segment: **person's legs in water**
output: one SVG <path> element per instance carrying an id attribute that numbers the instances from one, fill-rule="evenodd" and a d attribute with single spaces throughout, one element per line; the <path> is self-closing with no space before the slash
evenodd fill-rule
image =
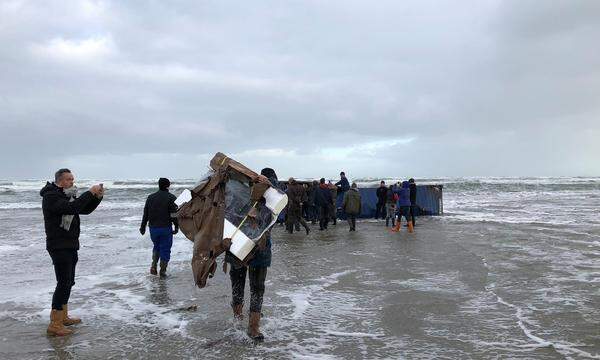
<path id="1" fill-rule="evenodd" d="M 412 233 L 414 231 L 412 221 L 410 217 L 410 206 L 402 206 L 400 210 L 401 210 L 401 214 L 398 218 L 399 223 L 401 218 L 403 215 L 406 220 L 407 220 L 408 232 Z"/>
<path id="2" fill-rule="evenodd" d="M 356 221 L 356 215 L 352 214 L 348 214 L 347 216 L 347 220 L 349 224 L 350 228 L 349 232 L 350 231 L 356 231 L 355 227 Z"/>
<path id="3" fill-rule="evenodd" d="M 326 228 L 327 230 L 330 217 L 329 214 L 329 206 L 324 206 L 321 211 L 324 225 L 325 230 Z"/>
<path id="4" fill-rule="evenodd" d="M 299 225 L 301 225 L 303 226 L 305 230 L 307 235 L 310 233 L 310 229 L 306 221 L 301 217 L 298 222 L 297 225 L 298 226 L 297 231 L 299 231 Z"/>
<path id="5" fill-rule="evenodd" d="M 63 317 L 63 325 L 68 326 L 81 323 L 81 319 L 76 317 L 69 317 L 68 304 L 71 292 L 70 289 L 63 305 L 64 316 Z M 78 254 L 77 250 L 73 250 L 71 256 L 72 256 L 71 283 L 71 290 L 75 283 L 75 279 L 76 265 L 78 261 Z"/>
<path id="6" fill-rule="evenodd" d="M 264 292 L 265 290 L 265 281 L 268 267 L 262 267 L 258 268 L 252 267 L 248 268 L 251 295 L 250 304 L 250 309 L 248 331 L 248 335 L 255 341 L 264 341 L 264 335 L 260 332 L 259 327 Z"/>
<path id="7" fill-rule="evenodd" d="M 391 230 L 397 232 L 400 231 L 401 226 L 402 212 L 402 207 L 399 207 L 397 210 L 397 217 L 395 226 Z"/>
<path id="8" fill-rule="evenodd" d="M 161 277 L 165 277 L 168 264 L 170 260 L 170 255 L 172 246 L 173 238 L 172 230 L 169 227 L 163 236 L 160 243 L 160 271 L 159 273 Z"/>
<path id="9" fill-rule="evenodd" d="M 232 288 L 232 299 L 231 304 L 234 316 L 235 319 L 242 320 L 243 318 L 243 313 L 244 293 L 247 268 L 247 266 L 241 266 L 237 268 L 231 264 L 230 277 Z"/>
<path id="10" fill-rule="evenodd" d="M 67 303 L 69 299 L 74 276 L 73 273 L 74 266 L 73 261 L 75 258 L 72 254 L 78 250 L 62 249 L 64 250 L 57 250 L 49 251 L 53 263 L 57 284 L 52 299 L 51 321 L 47 329 L 48 335 L 60 336 L 69 335 L 73 331 L 64 327 L 64 314 L 63 305 Z"/>
<path id="11" fill-rule="evenodd" d="M 393 228 L 395 225 L 395 209 L 393 205 L 391 204 L 387 204 L 386 207 L 386 227 L 388 227 L 390 223 L 390 218 L 391 220 L 391 224 Z"/>
<path id="12" fill-rule="evenodd" d="M 160 243 L 159 238 L 157 235 L 153 235 L 152 229 L 150 229 L 150 236 L 153 243 L 152 257 L 152 261 L 151 265 L 150 272 L 153 276 L 158 274 L 157 269 L 158 262 L 160 257 Z"/>
<path id="13" fill-rule="evenodd" d="M 329 208 L 330 210 L 330 214 L 332 221 L 332 225 L 337 225 L 337 211 L 336 206 L 335 204 L 331 204 Z"/>
<path id="14" fill-rule="evenodd" d="M 159 274 L 161 277 L 165 277 L 168 264 L 170 260 L 170 253 L 172 245 L 172 238 L 173 240 L 172 230 L 170 227 L 166 227 L 154 228 L 150 227 L 150 234 L 153 241 L 154 242 L 158 243 L 158 248 L 160 263 L 160 270 Z"/>
<path id="15" fill-rule="evenodd" d="M 411 205 L 410 210 L 410 214 L 413 227 L 414 226 L 416 225 L 415 218 L 416 207 L 415 205 Z"/>
<path id="16" fill-rule="evenodd" d="M 159 242 L 157 241 L 151 240 L 153 241 L 152 260 L 150 271 L 151 275 L 156 275 L 158 274 L 157 269 L 157 267 L 160 256 L 159 254 L 160 250 Z"/>

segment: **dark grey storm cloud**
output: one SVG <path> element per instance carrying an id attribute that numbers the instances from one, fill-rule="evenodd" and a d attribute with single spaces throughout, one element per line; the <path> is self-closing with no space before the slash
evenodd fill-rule
<path id="1" fill-rule="evenodd" d="M 38 2 L 7 0 L 0 2 L 0 158 L 0 178 L 46 177 L 58 166 L 71 166 L 83 177 L 107 178 L 112 177 L 142 178 L 168 174 L 174 177 L 197 177 L 213 153 L 221 150 L 256 168 L 269 164 L 283 175 L 334 176 L 342 168 L 353 176 L 600 175 L 600 46 L 600 1 L 474 1 L 470 2 L 406 1 L 175 1 L 171 2 L 51 1 Z"/>

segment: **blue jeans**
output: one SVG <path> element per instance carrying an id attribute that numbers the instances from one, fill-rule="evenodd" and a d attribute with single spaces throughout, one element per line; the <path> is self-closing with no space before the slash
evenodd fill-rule
<path id="1" fill-rule="evenodd" d="M 171 227 L 150 227 L 150 236 L 153 243 L 153 251 L 158 253 L 161 260 L 168 262 L 170 259 L 170 255 L 172 244 L 173 238 L 172 231 Z"/>

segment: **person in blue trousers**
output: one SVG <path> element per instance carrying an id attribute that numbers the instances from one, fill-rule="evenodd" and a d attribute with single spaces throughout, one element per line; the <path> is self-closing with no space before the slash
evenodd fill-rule
<path id="1" fill-rule="evenodd" d="M 140 234 L 145 234 L 147 224 L 149 224 L 150 236 L 153 243 L 152 264 L 151 263 L 150 274 L 157 275 L 157 263 L 160 259 L 160 277 L 166 277 L 166 272 L 170 256 L 173 238 L 173 235 L 178 232 L 178 222 L 176 217 L 177 207 L 175 203 L 176 197 L 169 192 L 170 182 L 168 178 L 160 178 L 158 182 L 159 187 L 158 191 L 148 196 L 145 204 L 142 222 L 140 228 Z"/>

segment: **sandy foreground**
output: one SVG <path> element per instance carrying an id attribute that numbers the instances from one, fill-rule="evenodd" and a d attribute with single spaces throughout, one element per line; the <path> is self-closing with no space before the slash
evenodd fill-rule
<path id="1" fill-rule="evenodd" d="M 238 323 L 231 317 L 229 278 L 219 270 L 206 289 L 195 289 L 190 268 L 191 243 L 179 235 L 175 240 L 169 278 L 162 280 L 148 274 L 151 246 L 149 240 L 131 232 L 121 235 L 109 226 L 84 228 L 85 235 L 70 307 L 85 320 L 70 337 L 50 338 L 45 336 L 53 278 L 49 258 L 42 250 L 32 255 L 39 261 L 14 263 L 15 274 L 2 279 L 3 289 L 14 288 L 0 303 L 0 357 L 25 359 L 116 358 L 314 358 L 337 359 L 382 358 L 600 358 L 600 295 L 595 281 L 582 281 L 559 271 L 549 259 L 560 261 L 560 245 L 536 246 L 555 235 L 553 229 L 541 230 L 531 225 L 492 224 L 451 221 L 439 218 L 420 218 L 415 233 L 391 233 L 381 222 L 359 221 L 356 233 L 350 233 L 344 221 L 322 233 L 316 225 L 308 237 L 301 232 L 290 235 L 277 226 L 274 231 L 273 265 L 269 270 L 262 323 L 266 341 L 258 345 L 250 344 L 245 335 L 246 322 Z M 571 283 L 554 293 L 553 281 L 560 276 Z M 600 254 L 591 251 L 589 261 L 600 261 Z"/>

